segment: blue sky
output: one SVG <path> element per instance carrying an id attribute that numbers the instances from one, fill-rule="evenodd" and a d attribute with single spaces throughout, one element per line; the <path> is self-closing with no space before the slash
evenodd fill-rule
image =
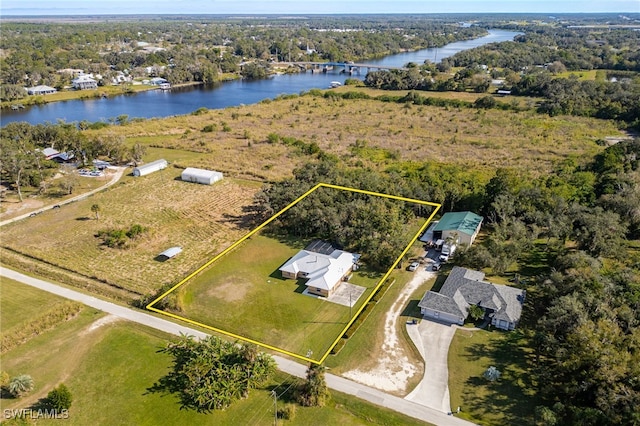
<path id="1" fill-rule="evenodd" d="M 640 13 L 640 0 L 394 0 L 387 1 L 373 0 L 237 0 L 0 0 L 0 12 L 1 16 L 16 15 L 77 15 L 100 14 L 316 14 L 361 13 L 570 13 L 623 12 Z"/>

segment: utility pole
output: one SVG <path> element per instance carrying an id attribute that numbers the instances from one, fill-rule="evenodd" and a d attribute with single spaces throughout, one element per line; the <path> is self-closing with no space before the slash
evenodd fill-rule
<path id="1" fill-rule="evenodd" d="M 275 390 L 272 390 L 271 392 L 274 399 L 274 426 L 277 426 L 277 395 Z"/>

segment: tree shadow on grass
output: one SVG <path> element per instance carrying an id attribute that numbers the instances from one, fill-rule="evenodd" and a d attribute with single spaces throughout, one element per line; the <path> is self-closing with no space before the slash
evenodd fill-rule
<path id="1" fill-rule="evenodd" d="M 235 225 L 240 229 L 249 230 L 255 229 L 259 225 L 253 215 L 249 214 L 234 215 L 226 212 L 223 216 L 223 222 Z"/>

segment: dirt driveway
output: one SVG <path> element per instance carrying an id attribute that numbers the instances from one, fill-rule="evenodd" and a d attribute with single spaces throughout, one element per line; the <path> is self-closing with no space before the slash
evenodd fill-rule
<path id="1" fill-rule="evenodd" d="M 405 399 L 447 413 L 451 412 L 450 399 L 448 384 L 448 351 L 457 327 L 425 319 L 416 325 L 407 324 L 407 331 L 425 361 L 425 372 L 422 380 L 419 384 Z"/>

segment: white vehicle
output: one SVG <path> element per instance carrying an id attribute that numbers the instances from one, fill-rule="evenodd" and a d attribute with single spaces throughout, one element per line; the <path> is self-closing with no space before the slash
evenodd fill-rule
<path id="1" fill-rule="evenodd" d="M 456 245 L 454 244 L 448 245 L 450 244 L 443 244 L 441 251 L 441 255 L 439 256 L 439 260 L 442 262 L 447 262 L 449 259 L 454 253 L 456 249 Z"/>
<path id="2" fill-rule="evenodd" d="M 419 266 L 419 262 L 414 262 L 409 265 L 408 270 L 412 272 L 415 271 L 416 271 Z"/>

